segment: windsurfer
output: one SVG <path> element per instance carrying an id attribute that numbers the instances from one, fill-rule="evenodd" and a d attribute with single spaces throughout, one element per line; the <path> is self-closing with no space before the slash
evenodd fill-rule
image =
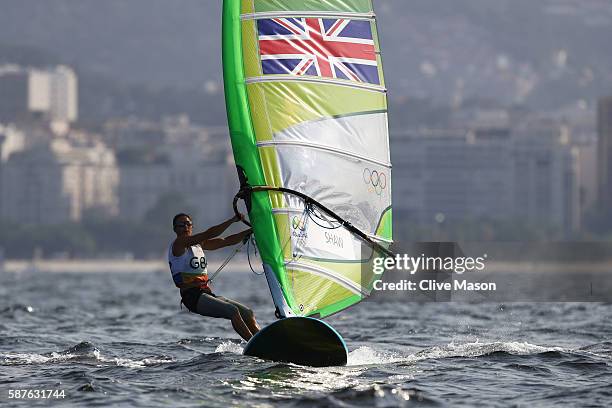
<path id="1" fill-rule="evenodd" d="M 249 229 L 223 238 L 218 237 L 233 223 L 241 220 L 241 216 L 236 216 L 203 232 L 194 235 L 191 215 L 180 213 L 173 218 L 173 229 L 176 234 L 176 238 L 170 245 L 168 249 L 168 259 L 174 283 L 180 290 L 182 302 L 190 311 L 208 317 L 223 318 L 231 320 L 233 328 L 241 337 L 247 341 L 259 330 L 253 311 L 247 307 L 233 300 L 215 295 L 210 288 L 207 270 L 207 263 L 204 250 L 214 250 L 237 244 L 250 235 L 253 230 Z"/>

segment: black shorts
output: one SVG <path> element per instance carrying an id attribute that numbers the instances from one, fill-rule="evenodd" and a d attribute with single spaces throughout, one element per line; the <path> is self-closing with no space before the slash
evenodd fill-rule
<path id="1" fill-rule="evenodd" d="M 205 292 L 199 288 L 192 288 L 186 289 L 180 291 L 181 295 L 182 303 L 186 306 L 189 311 L 196 313 L 197 305 L 200 295 Z"/>
<path id="2" fill-rule="evenodd" d="M 233 300 L 206 292 L 198 288 L 189 289 L 181 291 L 182 301 L 189 310 L 194 313 L 209 317 L 231 319 L 238 310 L 243 320 L 249 319 L 253 317 L 253 313 L 251 309 Z"/>

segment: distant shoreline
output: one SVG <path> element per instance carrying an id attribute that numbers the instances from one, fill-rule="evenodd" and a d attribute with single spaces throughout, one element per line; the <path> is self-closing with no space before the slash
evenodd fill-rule
<path id="1" fill-rule="evenodd" d="M 115 259 L 107 260 L 96 259 L 84 260 L 42 260 L 6 260 L 0 263 L 0 272 L 19 273 L 17 272 L 72 273 L 127 273 L 168 271 L 167 261 L 163 260 L 119 260 Z M 612 262 L 595 262 L 591 263 L 583 262 L 572 263 L 560 262 L 487 262 L 486 267 L 483 273 L 501 273 L 508 272 L 531 273 L 558 273 L 583 271 L 593 273 L 612 273 Z M 224 268 L 224 272 L 231 271 L 237 271 L 242 272 L 250 270 L 248 262 L 242 259 L 234 259 Z M 214 260 L 209 263 L 209 273 L 214 273 L 221 264 L 223 260 Z M 262 268 L 258 261 L 253 261 L 253 268 L 259 273 Z"/>
<path id="2" fill-rule="evenodd" d="M 163 260 L 102 260 L 98 259 L 86 260 L 46 260 L 42 259 L 37 261 L 27 260 L 5 260 L 4 263 L 0 263 L 0 272 L 19 273 L 19 272 L 68 273 L 128 273 L 169 271 L 167 261 Z M 223 272 L 232 271 L 246 271 L 250 270 L 248 262 L 239 259 L 231 261 L 224 269 Z M 208 269 L 211 274 L 215 272 L 223 261 L 210 261 Z M 252 264 L 257 271 L 261 270 L 261 265 Z"/>

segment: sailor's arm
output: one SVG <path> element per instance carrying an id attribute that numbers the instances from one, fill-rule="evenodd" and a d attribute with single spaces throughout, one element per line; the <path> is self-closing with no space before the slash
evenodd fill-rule
<path id="1" fill-rule="evenodd" d="M 247 236 L 252 233 L 252 229 L 248 229 L 243 231 L 236 234 L 231 235 L 224 238 L 215 238 L 201 242 L 203 249 L 208 250 L 214 250 L 219 249 L 225 247 L 234 245 L 242 241 Z"/>
<path id="2" fill-rule="evenodd" d="M 186 248 L 196 245 L 201 244 L 216 237 L 221 234 L 233 223 L 241 220 L 240 216 L 235 216 L 220 224 L 215 226 L 214 226 L 200 233 L 188 236 L 177 237 L 173 245 L 173 251 L 175 254 L 182 254 Z"/>
<path id="3" fill-rule="evenodd" d="M 220 235 L 232 224 L 241 220 L 241 219 L 237 214 L 235 216 L 227 220 L 222 223 L 212 227 L 203 232 L 199 234 L 194 235 L 193 237 L 201 237 L 201 239 L 196 242 L 200 243 L 206 240 L 214 238 Z"/>

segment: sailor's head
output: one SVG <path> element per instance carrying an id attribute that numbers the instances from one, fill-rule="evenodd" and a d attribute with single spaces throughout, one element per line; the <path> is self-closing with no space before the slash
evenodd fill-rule
<path id="1" fill-rule="evenodd" d="M 175 215 L 173 219 L 173 228 L 174 232 L 178 235 L 191 235 L 193 225 L 192 220 L 190 215 L 185 213 L 180 213 Z"/>

